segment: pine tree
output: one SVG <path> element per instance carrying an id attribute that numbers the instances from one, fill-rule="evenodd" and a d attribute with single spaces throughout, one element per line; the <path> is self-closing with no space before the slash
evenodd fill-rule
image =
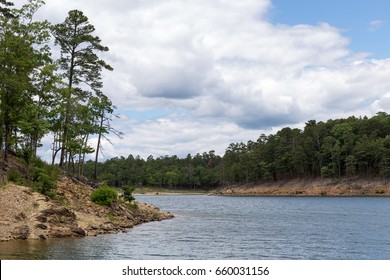
<path id="1" fill-rule="evenodd" d="M 60 138 L 61 144 L 60 167 L 64 167 L 66 157 L 70 158 L 74 153 L 71 143 L 74 143 L 75 139 L 80 135 L 78 131 L 70 131 L 76 120 L 75 104 L 86 104 L 88 100 L 95 94 L 100 93 L 102 88 L 101 73 L 103 69 L 112 70 L 112 67 L 98 57 L 97 52 L 107 52 L 108 48 L 102 45 L 99 37 L 93 35 L 95 28 L 88 22 L 88 18 L 81 11 L 73 10 L 68 13 L 68 16 L 63 23 L 55 25 L 52 32 L 55 38 L 55 43 L 60 46 L 61 50 L 60 66 L 64 72 L 66 79 L 67 87 L 63 97 L 65 109 L 63 119 L 63 125 Z"/>

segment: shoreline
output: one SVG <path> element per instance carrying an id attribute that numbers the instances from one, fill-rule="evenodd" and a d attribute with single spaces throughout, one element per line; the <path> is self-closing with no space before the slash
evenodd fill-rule
<path id="1" fill-rule="evenodd" d="M 194 191 L 193 189 L 189 190 L 183 189 L 174 189 L 162 188 L 156 187 L 158 188 L 148 187 L 145 187 L 141 188 L 136 188 L 133 193 L 135 195 L 146 195 L 144 196 L 153 195 L 161 195 L 168 196 L 173 195 L 171 196 L 182 195 L 207 195 L 211 192 L 202 190 L 196 190 Z"/>
<path id="2" fill-rule="evenodd" d="M 199 193 L 175 192 L 147 192 L 143 193 L 133 193 L 134 195 L 139 196 L 172 196 L 189 195 L 193 196 L 200 195 L 207 195 L 210 193 Z"/>
<path id="3" fill-rule="evenodd" d="M 244 196 L 287 197 L 390 197 L 390 180 L 377 179 L 350 179 L 342 178 L 337 180 L 333 179 L 296 179 L 271 182 L 265 182 L 260 184 L 250 185 L 240 185 L 221 188 L 212 192 L 211 195 L 222 196 Z"/>
<path id="4" fill-rule="evenodd" d="M 137 225 L 148 222 L 159 221 L 170 219 L 174 217 L 171 213 L 162 211 L 158 208 L 152 205 L 136 201 L 130 205 L 120 201 L 116 202 L 109 206 L 101 206 L 92 202 L 90 198 L 93 189 L 87 186 L 74 184 L 69 178 L 64 177 L 58 182 L 58 186 L 56 192 L 57 199 L 53 200 L 39 193 L 32 192 L 30 188 L 14 184 L 10 184 L 0 187 L 0 237 L 0 241 L 24 240 L 29 239 L 42 240 L 69 237 L 77 237 L 96 236 L 102 234 L 110 234 L 124 232 Z"/>
<path id="5" fill-rule="evenodd" d="M 390 179 L 372 178 L 340 178 L 336 179 L 312 178 L 304 179 L 290 179 L 264 182 L 256 184 L 245 184 L 228 186 L 208 191 L 198 191 L 194 192 L 190 190 L 172 190 L 160 188 L 152 189 L 154 188 L 136 189 L 133 195 L 146 196 L 153 196 L 158 195 L 165 196 L 188 195 L 202 195 L 225 196 L 243 196 L 288 197 L 390 197 Z"/>

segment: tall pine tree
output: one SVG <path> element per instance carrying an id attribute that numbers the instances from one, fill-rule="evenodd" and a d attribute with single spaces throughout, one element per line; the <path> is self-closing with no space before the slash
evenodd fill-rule
<path id="1" fill-rule="evenodd" d="M 81 11 L 73 10 L 68 13 L 68 16 L 63 23 L 55 25 L 53 29 L 53 34 L 55 38 L 55 43 L 60 46 L 61 50 L 60 67 L 64 72 L 66 79 L 67 87 L 64 93 L 63 97 L 65 109 L 63 118 L 63 124 L 60 138 L 61 146 L 60 163 L 60 167 L 64 167 L 66 159 L 70 161 L 72 156 L 74 156 L 74 144 L 77 137 L 80 136 L 78 131 L 75 131 L 76 126 L 72 126 L 76 121 L 75 105 L 85 104 L 93 95 L 100 94 L 102 88 L 101 73 L 103 69 L 113 70 L 111 66 L 97 56 L 97 52 L 107 52 L 108 48 L 102 45 L 99 37 L 93 35 L 95 29 L 93 25 L 88 22 L 88 18 Z"/>

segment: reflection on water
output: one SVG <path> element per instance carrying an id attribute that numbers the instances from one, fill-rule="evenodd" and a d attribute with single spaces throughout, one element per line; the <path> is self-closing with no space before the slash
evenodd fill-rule
<path id="1" fill-rule="evenodd" d="M 390 259 L 390 198 L 271 198 L 237 197 L 181 196 L 137 196 L 138 200 L 154 204 L 165 210 L 176 214 L 174 219 L 140 225 L 131 229 L 126 233 L 83 238 L 61 239 L 38 241 L 16 241 L 0 243 L 0 259 L 7 259 Z"/>
<path id="2" fill-rule="evenodd" d="M 47 241 L 31 240 L 26 241 L 22 240 L 18 240 L 16 241 L 4 242 L 0 243 L 1 253 L 0 252 L 1 259 L 28 259 L 32 260 L 41 259 L 48 259 L 47 252 L 50 245 L 48 244 L 52 241 L 46 242 Z"/>

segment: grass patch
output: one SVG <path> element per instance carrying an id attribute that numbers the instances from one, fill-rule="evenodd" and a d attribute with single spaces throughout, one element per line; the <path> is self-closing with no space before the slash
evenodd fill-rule
<path id="1" fill-rule="evenodd" d="M 110 214 L 106 214 L 105 217 L 109 219 L 111 222 L 115 222 L 117 220 L 115 216 L 114 215 L 109 213 Z"/>
<path id="2" fill-rule="evenodd" d="M 138 210 L 139 208 L 140 207 L 136 204 L 134 203 L 130 203 L 128 204 L 127 205 L 127 206 L 130 211 L 134 211 L 133 212 Z"/>

